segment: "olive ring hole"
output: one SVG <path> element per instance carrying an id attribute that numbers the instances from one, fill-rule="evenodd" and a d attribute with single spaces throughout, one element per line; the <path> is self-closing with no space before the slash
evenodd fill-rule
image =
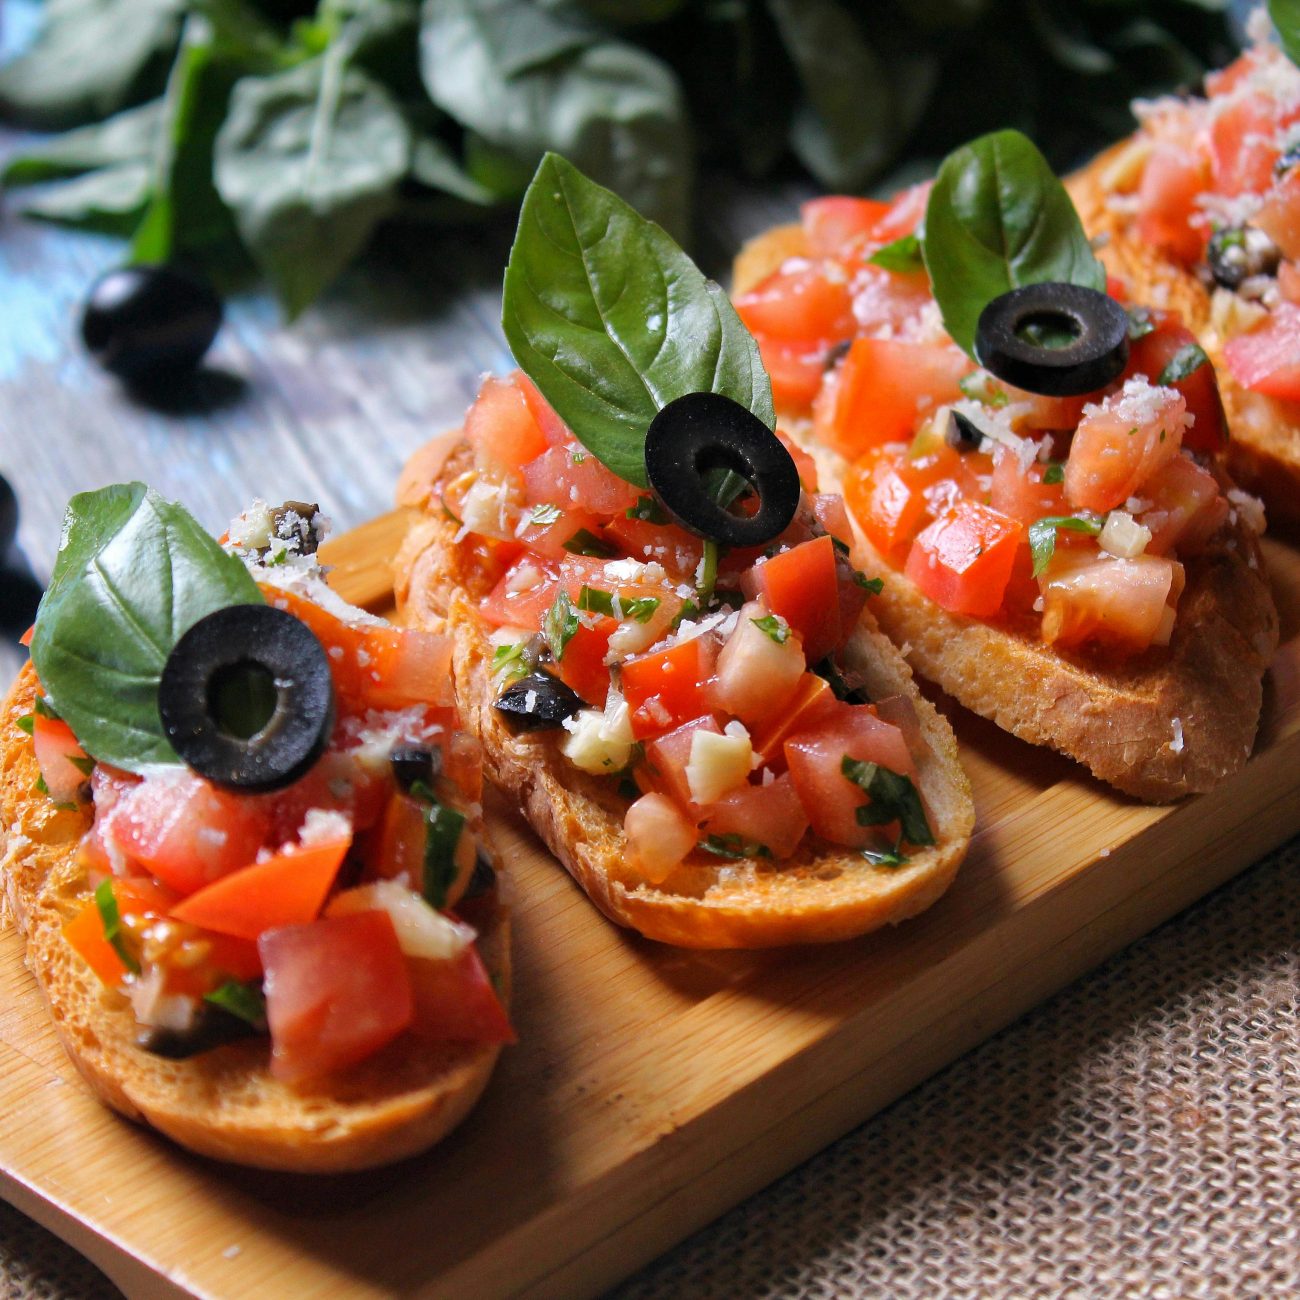
<path id="1" fill-rule="evenodd" d="M 279 703 L 279 690 L 274 673 L 262 663 L 253 659 L 246 659 L 217 667 L 208 683 L 207 704 L 209 714 L 222 734 L 240 740 L 248 740 L 264 731 L 273 718 Z"/>
<path id="2" fill-rule="evenodd" d="M 1086 325 L 1076 314 L 1064 311 L 1050 311 L 1036 310 L 1028 313 L 1015 324 L 1014 330 L 1017 337 L 1031 346 L 1049 349 L 1059 349 L 1071 347 L 1083 335 Z"/>

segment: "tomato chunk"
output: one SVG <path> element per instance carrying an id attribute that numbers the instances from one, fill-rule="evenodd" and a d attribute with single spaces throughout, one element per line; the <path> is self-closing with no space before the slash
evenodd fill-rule
<path id="1" fill-rule="evenodd" d="M 639 494 L 637 488 L 617 476 L 575 441 L 547 449 L 524 467 L 523 474 L 529 502 L 552 503 L 564 509 L 578 504 L 597 515 L 606 516 L 619 513 L 634 505 Z"/>
<path id="2" fill-rule="evenodd" d="M 421 1038 L 434 1041 L 454 1041 L 480 1043 L 514 1043 L 517 1037 L 476 946 L 470 945 L 455 960 L 439 961 L 413 959 L 408 962 L 414 1005 L 412 1031 Z"/>
<path id="3" fill-rule="evenodd" d="M 932 513 L 948 508 L 962 494 L 958 479 L 964 479 L 959 454 L 946 446 L 929 455 L 914 457 L 895 447 L 876 448 L 852 465 L 845 479 L 845 502 L 875 548 L 886 558 L 913 539 Z"/>
<path id="4" fill-rule="evenodd" d="M 1138 192 L 1137 234 L 1143 242 L 1166 252 L 1187 264 L 1193 264 L 1201 258 L 1208 236 L 1207 229 L 1196 221 L 1199 211 L 1195 201 L 1209 185 L 1209 172 L 1205 161 L 1191 150 L 1169 143 L 1160 143 L 1154 149 L 1144 168 Z"/>
<path id="5" fill-rule="evenodd" d="M 370 911 L 269 930 L 258 941 L 265 974 L 264 989 L 273 1046 L 271 1068 L 274 1076 L 290 1084 L 338 1072 L 372 1055 L 411 1025 L 415 1014 L 411 980 L 391 919 L 386 912 Z"/>
<path id="6" fill-rule="evenodd" d="M 629 806 L 624 818 L 624 832 L 628 842 L 629 853 L 639 874 L 651 884 L 659 884 L 695 849 L 697 842 L 696 826 L 670 797 L 657 792 L 651 792 L 641 796 Z"/>
<path id="7" fill-rule="evenodd" d="M 525 465 L 547 450 L 547 442 L 535 419 L 523 392 L 512 380 L 489 377 L 484 381 L 476 400 L 467 413 L 464 426 L 466 438 L 474 449 L 476 465 L 481 469 L 494 469 L 516 475 L 521 473 Z"/>
<path id="8" fill-rule="evenodd" d="M 985 617 L 995 614 L 1001 606 L 1024 530 L 1022 524 L 979 502 L 964 498 L 933 522 L 915 539 L 904 571 L 911 582 L 943 608 L 956 613 Z"/>
<path id="9" fill-rule="evenodd" d="M 1189 419 L 1182 435 L 1182 445 L 1192 450 L 1214 454 L 1226 448 L 1229 436 L 1226 417 L 1213 364 L 1207 358 L 1184 378 L 1167 384 L 1184 398 Z M 1136 374 L 1146 375 L 1152 384 L 1161 383 L 1161 376 L 1174 358 L 1186 350 L 1197 346 L 1196 336 L 1173 317 L 1158 313 L 1151 313 L 1156 320 L 1156 329 L 1132 343 L 1126 377 Z"/>
<path id="10" fill-rule="evenodd" d="M 1274 308 L 1268 322 L 1261 329 L 1229 339 L 1224 349 L 1227 366 L 1234 378 L 1246 388 L 1274 397 L 1294 401 L 1300 400 L 1300 307 L 1284 300 Z"/>
<path id="11" fill-rule="evenodd" d="M 813 665 L 836 649 L 845 634 L 840 615 L 838 579 L 834 544 L 830 536 L 822 536 L 800 544 L 757 565 L 752 572 L 754 587 L 768 609 L 783 618 L 800 637 L 806 661 Z"/>
<path id="12" fill-rule="evenodd" d="M 83 792 L 95 763 L 80 745 L 68 724 L 60 719 L 52 717 L 38 710 L 32 714 L 32 733 L 34 753 L 46 788 L 51 798 L 59 803 L 78 802 L 84 797 Z"/>
<path id="13" fill-rule="evenodd" d="M 129 972 L 115 948 L 105 938 L 103 919 L 98 905 L 92 897 L 64 926 L 62 933 L 71 946 L 87 963 L 104 984 L 110 987 L 119 987 Z M 147 878 L 114 878 L 111 889 L 120 915 L 145 915 L 166 916 L 176 897 Z"/>
<path id="14" fill-rule="evenodd" d="M 647 786 L 670 795 L 680 807 L 690 813 L 697 812 L 697 806 L 693 801 L 686 770 L 690 757 L 695 731 L 703 730 L 721 735 L 721 730 L 711 713 L 692 720 L 664 735 L 647 742 L 645 772 Z"/>
<path id="15" fill-rule="evenodd" d="M 1271 189 L 1265 202 L 1252 220 L 1252 224 L 1265 232 L 1282 251 L 1283 255 L 1292 261 L 1300 257 L 1300 170 L 1292 168 Z"/>
<path id="16" fill-rule="evenodd" d="M 1174 608 L 1184 580 L 1182 565 L 1163 556 L 1143 554 L 1133 559 L 1114 559 L 1106 555 L 1080 550 L 1058 550 L 1041 578 L 1044 605 L 1042 631 L 1047 643 L 1074 647 L 1090 644 L 1125 654 L 1140 652 L 1154 643 L 1167 645 L 1174 621 Z"/>
<path id="17" fill-rule="evenodd" d="M 798 845 L 809 825 L 809 819 L 790 775 L 787 771 L 768 784 L 746 785 L 732 791 L 705 809 L 705 832 L 710 835 L 735 836 L 746 842 L 764 845 L 777 860 L 789 857 Z"/>
<path id="18" fill-rule="evenodd" d="M 819 393 L 826 374 L 828 348 L 816 341 L 792 343 L 774 340 L 760 333 L 755 336 L 765 368 L 771 380 L 774 400 L 780 410 L 796 410 L 810 406 Z"/>
<path id="19" fill-rule="evenodd" d="M 1229 507 L 1214 477 L 1187 457 L 1180 454 L 1150 478 L 1143 492 L 1152 505 L 1138 517 L 1140 522 L 1153 532 L 1146 549 L 1149 554 L 1168 554 L 1176 548 L 1187 555 L 1198 551 L 1227 518 Z"/>
<path id="20" fill-rule="evenodd" d="M 836 712 L 837 700 L 828 682 L 814 673 L 806 672 L 800 679 L 796 689 L 780 713 L 764 726 L 755 728 L 752 735 L 753 750 L 762 757 L 764 764 L 775 769 L 784 766 L 783 746 L 786 739 L 794 733 L 815 728 L 821 720 Z"/>
<path id="21" fill-rule="evenodd" d="M 736 298 L 734 307 L 750 331 L 779 343 L 826 344 L 852 337 L 857 327 L 847 275 L 835 262 L 816 264 L 798 260 L 774 272 L 754 287 Z"/>
<path id="22" fill-rule="evenodd" d="M 716 648 L 710 637 L 698 636 L 669 648 L 626 661 L 621 668 L 622 689 L 629 708 L 633 734 L 638 740 L 661 735 L 708 711 L 706 684 L 713 670 Z"/>
<path id="23" fill-rule="evenodd" d="M 843 251 L 851 241 L 870 235 L 878 223 L 890 210 L 890 204 L 882 201 L 844 196 L 829 196 L 805 202 L 801 207 L 801 224 L 811 252 L 817 256 L 832 256 Z"/>

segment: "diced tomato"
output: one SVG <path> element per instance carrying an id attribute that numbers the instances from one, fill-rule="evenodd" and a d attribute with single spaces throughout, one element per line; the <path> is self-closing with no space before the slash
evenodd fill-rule
<path id="1" fill-rule="evenodd" d="M 264 989 L 273 1047 L 271 1067 L 274 1076 L 290 1084 L 322 1077 L 359 1063 L 379 1050 L 412 1024 L 415 1009 L 410 975 L 388 913 L 375 910 L 267 931 L 258 941 L 265 972 Z"/>
<path id="2" fill-rule="evenodd" d="M 437 961 L 416 958 L 408 961 L 414 1005 L 412 1032 L 426 1040 L 483 1043 L 514 1043 L 516 1036 L 476 946 L 470 945 L 455 960 Z"/>
<path id="3" fill-rule="evenodd" d="M 881 201 L 843 196 L 829 196 L 803 203 L 801 207 L 801 223 L 811 253 L 815 256 L 834 256 L 844 251 L 851 242 L 873 234 L 877 225 L 890 210 L 890 204 Z"/>
<path id="4" fill-rule="evenodd" d="M 777 861 L 789 857 L 798 845 L 809 825 L 809 819 L 790 775 L 788 771 L 767 784 L 746 785 L 734 790 L 705 809 L 705 832 L 711 835 L 725 836 L 734 835 L 747 842 L 764 845 Z"/>
<path id="5" fill-rule="evenodd" d="M 851 545 L 853 540 L 852 529 L 843 497 L 837 493 L 814 493 L 810 495 L 808 503 L 817 522 L 822 531 L 847 545 Z"/>
<path id="6" fill-rule="evenodd" d="M 1005 384 L 1000 384 L 1007 397 L 1017 410 L 1017 426 L 1032 430 L 1073 430 L 1081 416 L 1084 405 L 1097 398 L 1089 394 L 1066 397 L 1055 397 L 1027 392 Z"/>
<path id="7" fill-rule="evenodd" d="M 519 535 L 520 540 L 532 551 L 554 560 L 561 561 L 572 553 L 568 548 L 577 534 L 584 531 L 601 540 L 603 518 L 577 507 L 560 510 L 556 509 L 541 512 L 541 517 L 545 522 L 529 524 Z"/>
<path id="8" fill-rule="evenodd" d="M 857 271 L 853 280 L 853 303 L 854 313 L 861 333 L 883 334 L 887 328 L 895 338 L 908 339 L 910 327 L 926 304 L 931 301 L 929 281 L 924 272 L 908 273 L 890 271 L 866 262 Z"/>
<path id="9" fill-rule="evenodd" d="M 1208 358 L 1183 379 L 1166 384 L 1181 394 L 1192 419 L 1183 430 L 1182 446 L 1214 455 L 1228 446 L 1228 427 L 1214 367 Z M 1170 314 L 1152 312 L 1155 329 L 1132 343 L 1125 378 L 1138 374 L 1147 376 L 1152 384 L 1160 383 L 1165 369 L 1178 353 L 1197 344 L 1195 335 Z"/>
<path id="10" fill-rule="evenodd" d="M 1042 629 L 1044 639 L 1050 644 L 1074 647 L 1090 644 L 1124 654 L 1141 652 L 1153 643 L 1167 644 L 1173 623 L 1173 610 L 1184 581 L 1182 565 L 1165 557 L 1145 553 L 1133 559 L 1115 559 L 1095 552 L 1065 549 L 1057 551 L 1040 579 L 1044 603 Z"/>
<path id="11" fill-rule="evenodd" d="M 483 790 L 483 760 L 482 747 L 473 735 L 458 731 L 452 734 L 443 752 L 444 776 L 456 785 L 468 803 L 481 802 Z"/>
<path id="12" fill-rule="evenodd" d="M 1255 98 L 1241 98 L 1211 115 L 1209 126 L 1209 143 L 1213 189 L 1216 193 L 1231 197 L 1246 193 L 1262 193 L 1271 186 L 1279 151 L 1276 141 L 1279 129 L 1291 114 L 1279 114 L 1278 104 Z"/>
<path id="13" fill-rule="evenodd" d="M 807 663 L 816 663 L 837 648 L 847 631 L 841 624 L 837 567 L 834 544 L 829 536 L 821 536 L 780 553 L 752 569 L 753 594 L 760 596 L 768 609 L 783 618 L 800 637 Z"/>
<path id="14" fill-rule="evenodd" d="M 703 555 L 703 544 L 701 540 L 672 525 L 656 523 L 620 514 L 611 519 L 605 528 L 605 535 L 614 541 L 627 556 L 642 563 L 653 561 L 660 563 L 672 574 L 679 577 L 694 575 Z"/>
<path id="15" fill-rule="evenodd" d="M 800 679 L 797 687 L 783 710 L 763 727 L 755 728 L 751 738 L 754 752 L 761 756 L 765 765 L 777 769 L 784 766 L 783 742 L 792 734 L 815 729 L 821 720 L 836 712 L 837 700 L 827 681 L 814 673 L 806 672 Z"/>
<path id="16" fill-rule="evenodd" d="M 713 671 L 715 644 L 709 636 L 697 636 L 669 648 L 626 661 L 621 668 L 622 689 L 630 710 L 632 732 L 637 739 L 659 736 L 706 712 L 709 708 L 705 687 Z"/>
<path id="17" fill-rule="evenodd" d="M 246 982 L 261 978 L 262 966 L 256 943 L 247 939 L 197 930 L 181 947 L 178 959 L 166 958 L 164 987 L 168 993 L 200 998 L 218 987 L 227 980 Z"/>
<path id="18" fill-rule="evenodd" d="M 639 493 L 636 487 L 620 478 L 575 441 L 550 448 L 523 467 L 527 499 L 533 503 L 550 503 L 565 509 L 576 504 L 601 517 L 621 513 L 636 503 Z"/>
<path id="19" fill-rule="evenodd" d="M 1287 260 L 1282 262 L 1279 266 L 1277 274 L 1277 282 L 1279 291 L 1283 298 L 1290 303 L 1300 305 L 1300 269 L 1294 261 Z"/>
<path id="20" fill-rule="evenodd" d="M 36 710 L 32 716 L 33 728 L 32 733 L 34 752 L 41 776 L 50 797 L 58 803 L 81 802 L 94 762 L 79 743 L 68 723 Z"/>
<path id="21" fill-rule="evenodd" d="M 493 470 L 513 474 L 521 474 L 525 466 L 547 450 L 547 442 L 520 387 L 510 379 L 501 379 L 489 376 L 484 381 L 476 400 L 467 413 L 464 426 L 466 438 L 474 448 L 476 464 L 480 470 Z"/>
<path id="22" fill-rule="evenodd" d="M 565 645 L 560 659 L 554 666 L 555 673 L 586 702 L 597 707 L 603 707 L 609 691 L 610 675 L 605 659 L 609 651 L 609 640 L 619 624 L 613 618 L 597 616 L 592 627 L 581 621 Z"/>
<path id="23" fill-rule="evenodd" d="M 900 775 L 915 776 L 914 764 L 901 730 L 880 720 L 870 707 L 839 702 L 835 710 L 814 729 L 793 734 L 783 746 L 795 790 L 816 834 L 832 842 L 856 847 L 867 843 L 879 829 L 860 826 L 857 821 L 857 809 L 869 802 L 864 792 L 843 774 L 842 762 L 845 757 L 878 764 Z"/>
<path id="24" fill-rule="evenodd" d="M 387 764 L 363 763 L 357 751 L 331 748 L 303 778 L 277 793 L 272 803 L 272 831 L 268 842 L 275 845 L 291 843 L 297 839 L 307 813 L 315 808 L 340 812 L 348 817 L 356 833 L 364 832 L 376 823 L 383 810 L 392 782 Z M 455 715 L 452 710 L 446 710 L 447 724 L 453 724 Z"/>
<path id="25" fill-rule="evenodd" d="M 450 638 L 414 628 L 401 628 L 384 625 L 365 629 L 358 658 L 360 693 L 367 707 L 379 710 L 403 709 L 421 703 L 449 705 L 455 702 L 452 684 Z"/>
<path id="26" fill-rule="evenodd" d="M 924 216 L 933 182 L 928 180 L 920 182 L 901 191 L 891 200 L 888 210 L 874 226 L 872 232 L 873 238 L 883 243 L 891 242 L 906 235 L 915 233 Z"/>
<path id="27" fill-rule="evenodd" d="M 19 644 L 25 648 L 29 648 L 35 633 L 35 624 L 33 624 L 19 637 Z"/>
<path id="28" fill-rule="evenodd" d="M 896 549 L 910 542 L 923 525 L 936 502 L 930 490 L 950 480 L 957 471 L 957 453 L 946 447 L 932 455 L 911 458 L 901 448 L 885 447 L 872 450 L 852 465 L 846 475 L 844 491 L 847 506 L 877 551 L 888 558 Z M 955 490 L 951 494 L 954 501 L 961 494 Z"/>
<path id="29" fill-rule="evenodd" d="M 1270 190 L 1264 203 L 1252 219 L 1252 224 L 1265 232 L 1281 250 L 1285 258 L 1293 261 L 1300 257 L 1300 168 L 1291 168 Z"/>
<path id="30" fill-rule="evenodd" d="M 1123 504 L 1162 466 L 1178 454 L 1185 423 L 1186 403 L 1181 395 L 1162 388 L 1154 391 L 1140 380 L 1130 380 L 1124 388 L 1087 412 L 1076 431 L 1065 467 L 1064 480 L 1066 498 L 1074 508 L 1104 512 Z"/>
<path id="31" fill-rule="evenodd" d="M 1261 328 L 1228 340 L 1223 351 L 1227 366 L 1234 379 L 1244 387 L 1273 397 L 1294 401 L 1300 400 L 1300 307 L 1284 300 L 1274 308 L 1268 322 Z"/>
<path id="32" fill-rule="evenodd" d="M 1001 606 L 1024 529 L 1018 521 L 976 501 L 964 498 L 919 533 L 909 554 L 904 573 L 913 584 L 943 608 L 952 612 L 982 617 L 993 616 Z"/>
<path id="33" fill-rule="evenodd" d="M 847 276 L 836 262 L 811 263 L 801 259 L 777 270 L 735 300 L 736 311 L 750 331 L 778 343 L 822 346 L 852 337 L 857 327 Z"/>
<path id="34" fill-rule="evenodd" d="M 648 741 L 646 745 L 646 771 L 647 785 L 671 796 L 681 808 L 690 813 L 696 812 L 685 770 L 689 761 L 695 732 L 703 729 L 721 735 L 721 730 L 711 714 L 695 719 L 658 738 Z"/>
<path id="35" fill-rule="evenodd" d="M 956 346 L 912 343 L 894 340 L 860 337 L 855 340 L 834 382 L 824 390 L 815 410 L 815 430 L 820 441 L 851 460 L 870 448 L 892 442 L 909 440 L 919 423 L 938 406 L 961 397 L 959 381 L 972 365 Z"/>
<path id="36" fill-rule="evenodd" d="M 489 624 L 539 630 L 546 611 L 554 604 L 559 588 L 559 571 L 555 565 L 541 558 L 526 553 L 511 565 L 479 607 L 480 614 Z"/>
<path id="37" fill-rule="evenodd" d="M 1196 152 L 1178 145 L 1162 142 L 1156 145 L 1146 163 L 1138 191 L 1137 233 L 1142 242 L 1168 253 L 1189 265 L 1199 261 L 1205 249 L 1209 231 L 1197 220 L 1200 211 L 1196 204 L 1197 197 L 1209 187 L 1210 178 L 1208 165 Z"/>
<path id="38" fill-rule="evenodd" d="M 263 862 L 258 862 L 231 873 L 188 896 L 172 909 L 172 917 L 208 930 L 256 941 L 263 932 L 277 927 L 307 924 L 318 916 L 352 842 L 351 833 L 309 845 L 291 845 Z"/>
<path id="39" fill-rule="evenodd" d="M 995 457 L 995 468 L 991 484 L 990 501 L 992 508 L 1027 527 L 1041 518 L 1068 514 L 1062 481 L 1049 483 L 1043 480 L 1049 466 L 1036 461 L 1023 470 L 1019 457 L 1005 448 L 1000 448 Z"/>
<path id="40" fill-rule="evenodd" d="M 760 624 L 770 613 L 761 602 L 749 602 L 740 610 L 736 625 L 718 657 L 716 678 L 709 695 L 722 711 L 737 717 L 750 729 L 763 726 L 783 710 L 797 689 L 805 668 L 805 656 L 797 634 L 787 633 L 783 641 L 774 638 Z M 689 716 L 699 715 L 698 707 Z"/>
<path id="41" fill-rule="evenodd" d="M 547 445 L 552 447 L 572 442 L 573 434 L 526 373 L 517 369 L 512 374 L 511 378 L 522 393 Z"/>
<path id="42" fill-rule="evenodd" d="M 1207 72 L 1204 78 L 1205 91 L 1208 98 L 1218 98 L 1230 94 L 1251 77 L 1258 67 L 1259 58 L 1255 49 L 1249 49 L 1223 68 Z"/>
<path id="43" fill-rule="evenodd" d="M 818 343 L 792 343 L 775 340 L 759 333 L 756 338 L 764 365 L 771 381 L 774 401 L 781 411 L 801 410 L 811 405 L 820 390 L 826 373 L 828 347 Z"/>
<path id="44" fill-rule="evenodd" d="M 114 948 L 105 937 L 102 913 L 93 897 L 63 926 L 62 934 L 69 944 L 90 966 L 103 983 L 110 987 L 119 987 L 128 973 L 128 969 Z M 119 915 L 146 915 L 165 916 L 175 900 L 175 896 L 148 879 L 134 877 L 114 879 L 112 888 Z"/>
<path id="45" fill-rule="evenodd" d="M 695 849 L 698 839 L 696 826 L 670 797 L 651 791 L 637 799 L 629 806 L 624 819 L 624 833 L 627 839 L 629 854 L 639 875 L 652 884 L 660 884 Z"/>
<path id="46" fill-rule="evenodd" d="M 399 791 L 393 791 L 378 828 L 368 840 L 363 853 L 367 877 L 390 880 L 401 879 L 416 892 L 423 892 L 425 875 L 425 856 L 429 826 L 428 805 Z M 460 900 L 473 874 L 475 855 L 472 835 L 466 827 L 455 849 L 456 876 L 447 887 L 441 906 L 450 909 Z"/>
<path id="47" fill-rule="evenodd" d="M 266 839 L 270 827 L 272 806 L 267 796 L 241 795 L 225 791 L 184 770 L 149 777 L 124 794 L 104 821 L 103 834 L 125 855 L 181 895 L 190 894 L 253 861 Z"/>
<path id="48" fill-rule="evenodd" d="M 1229 508 L 1214 477 L 1186 456 L 1180 455 L 1161 468 L 1147 483 L 1142 492 L 1152 505 L 1137 518 L 1153 532 L 1146 549 L 1149 554 L 1169 554 L 1177 547 L 1180 552 L 1188 554 L 1197 552 L 1226 519 Z"/>

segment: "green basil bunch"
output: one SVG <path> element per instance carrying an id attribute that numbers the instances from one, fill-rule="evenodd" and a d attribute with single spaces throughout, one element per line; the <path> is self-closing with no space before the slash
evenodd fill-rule
<path id="1" fill-rule="evenodd" d="M 29 188 L 21 209 L 33 217 L 130 238 L 138 261 L 185 255 L 219 265 L 250 254 L 292 315 L 302 310 L 358 255 L 387 217 L 461 223 L 514 209 L 545 152 L 557 151 L 680 239 L 689 231 L 697 161 L 762 176 L 793 158 L 826 190 L 859 192 L 923 148 L 931 161 L 976 132 L 1011 125 L 1031 132 L 1058 168 L 1129 128 L 1128 98 L 1188 83 L 1233 52 L 1223 0 L 318 0 L 45 0 L 35 42 L 0 69 L 0 112 L 9 120 L 65 132 L 7 164 L 3 185 Z"/>

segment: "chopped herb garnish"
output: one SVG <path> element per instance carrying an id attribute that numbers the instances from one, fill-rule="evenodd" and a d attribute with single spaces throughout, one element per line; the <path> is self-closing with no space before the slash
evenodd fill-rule
<path id="1" fill-rule="evenodd" d="M 790 632 L 789 626 L 783 618 L 773 614 L 762 616 L 750 620 L 761 632 L 778 645 L 783 645 L 788 641 Z"/>
<path id="2" fill-rule="evenodd" d="M 16 724 L 20 729 L 29 735 L 34 735 L 34 716 L 30 713 L 17 719 Z"/>
<path id="3" fill-rule="evenodd" d="M 445 906 L 448 894 L 458 875 L 456 853 L 465 824 L 465 816 L 439 802 L 431 788 L 423 782 L 414 782 L 410 790 L 411 795 L 427 805 L 425 813 L 426 833 L 423 861 L 423 876 L 421 892 L 428 903 L 439 911 Z"/>
<path id="4" fill-rule="evenodd" d="M 35 783 L 34 788 L 38 793 L 48 796 L 50 792 L 47 784 L 43 775 L 38 775 Z"/>
<path id="5" fill-rule="evenodd" d="M 587 529 L 580 529 L 562 544 L 564 549 L 572 553 L 597 558 L 612 558 L 618 554 L 617 547 L 597 537 Z"/>
<path id="6" fill-rule="evenodd" d="M 550 503 L 536 505 L 531 512 L 529 521 L 531 525 L 546 527 L 554 524 L 560 519 L 562 512 L 558 506 Z"/>
<path id="7" fill-rule="evenodd" d="M 626 772 L 619 775 L 618 793 L 621 797 L 633 802 L 641 796 L 641 790 L 631 775 Z"/>
<path id="8" fill-rule="evenodd" d="M 968 398 L 995 409 L 1005 407 L 1009 401 L 1009 395 L 994 382 L 991 376 L 985 371 L 977 370 L 962 377 L 959 381 L 959 389 Z"/>
<path id="9" fill-rule="evenodd" d="M 500 675 L 506 681 L 512 680 L 516 677 L 527 675 L 531 668 L 526 655 L 527 641 L 500 645 L 495 648 L 492 663 L 492 672 L 494 676 Z"/>
<path id="10" fill-rule="evenodd" d="M 924 264 L 920 241 L 916 234 L 908 234 L 884 245 L 867 259 L 870 263 L 888 271 L 900 273 L 913 273 L 924 269 Z"/>
<path id="11" fill-rule="evenodd" d="M 701 612 L 699 607 L 694 601 L 686 600 L 672 622 L 672 630 L 676 631 L 683 622 L 695 619 Z"/>
<path id="12" fill-rule="evenodd" d="M 83 775 L 89 777 L 93 772 L 95 765 L 95 760 L 88 756 L 76 756 L 68 755 L 68 761 Z"/>
<path id="13" fill-rule="evenodd" d="M 901 841 L 892 847 L 878 848 L 867 847 L 862 849 L 862 855 L 871 865 L 888 866 L 896 866 L 907 865 L 911 858 L 901 853 Z"/>
<path id="14" fill-rule="evenodd" d="M 1054 555 L 1057 529 L 1062 529 L 1097 536 L 1101 533 L 1103 525 L 1101 521 L 1083 516 L 1045 517 L 1032 524 L 1029 529 L 1029 540 L 1033 565 L 1033 574 L 1036 578 L 1044 571 Z"/>
<path id="15" fill-rule="evenodd" d="M 33 713 L 52 720 L 60 720 L 60 714 L 49 704 L 44 696 L 38 695 L 34 697 L 33 706 Z"/>
<path id="16" fill-rule="evenodd" d="M 718 544 L 712 540 L 705 540 L 696 588 L 701 609 L 707 609 L 713 597 L 717 574 L 720 553 Z"/>
<path id="17" fill-rule="evenodd" d="M 1062 484 L 1064 477 L 1064 468 L 1062 463 L 1058 461 L 1049 461 L 1042 477 L 1043 484 L 1048 485 Z"/>
<path id="18" fill-rule="evenodd" d="M 1146 307 L 1136 306 L 1128 309 L 1129 322 L 1128 331 L 1128 337 L 1131 341 L 1135 341 L 1153 332 L 1156 327 L 1150 312 Z"/>
<path id="19" fill-rule="evenodd" d="M 655 597 L 621 598 L 601 589 L 584 586 L 580 590 L 577 608 L 581 610 L 595 612 L 618 618 L 631 619 L 641 624 L 648 623 L 658 608 L 661 601 Z"/>
<path id="20" fill-rule="evenodd" d="M 127 970 L 138 975 L 141 970 L 139 963 L 129 949 L 121 929 L 121 918 L 111 879 L 104 879 L 94 892 L 94 901 L 100 916 L 105 940 L 110 944 Z"/>
<path id="21" fill-rule="evenodd" d="M 576 465 L 584 463 L 586 458 L 586 453 L 579 448 L 574 450 L 571 454 L 571 462 Z"/>
<path id="22" fill-rule="evenodd" d="M 578 613 L 566 591 L 561 589 L 554 603 L 547 611 L 543 618 L 542 632 L 553 658 L 558 664 L 562 659 L 567 645 L 579 627 Z"/>
<path id="23" fill-rule="evenodd" d="M 1162 386 L 1174 385 L 1186 379 L 1203 365 L 1208 364 L 1208 357 L 1204 350 L 1195 342 L 1191 342 L 1178 349 L 1160 373 L 1157 383 Z"/>
<path id="24" fill-rule="evenodd" d="M 877 764 L 857 760 L 846 755 L 842 758 L 841 769 L 844 776 L 868 795 L 871 802 L 857 809 L 856 817 L 859 825 L 866 826 L 884 825 L 894 821 L 899 822 L 903 839 L 915 845 L 932 845 L 934 838 L 918 793 L 911 779 Z"/>
<path id="25" fill-rule="evenodd" d="M 879 576 L 869 579 L 864 574 L 855 570 L 852 575 L 854 583 L 873 595 L 879 595 L 883 589 L 883 579 Z"/>
<path id="26" fill-rule="evenodd" d="M 258 983 L 227 980 L 216 989 L 204 995 L 204 1001 L 218 1007 L 255 1028 L 264 1029 L 267 1023 L 265 998 Z"/>
<path id="27" fill-rule="evenodd" d="M 667 524 L 668 516 L 660 504 L 653 496 L 643 495 L 637 498 L 636 503 L 625 511 L 625 517 L 629 519 L 637 519 L 657 524 Z"/>
<path id="28" fill-rule="evenodd" d="M 773 855 L 768 847 L 760 843 L 748 841 L 738 834 L 731 833 L 723 835 L 710 835 L 698 843 L 698 848 L 713 855 L 731 860 L 738 860 L 760 858 L 769 858 Z"/>

